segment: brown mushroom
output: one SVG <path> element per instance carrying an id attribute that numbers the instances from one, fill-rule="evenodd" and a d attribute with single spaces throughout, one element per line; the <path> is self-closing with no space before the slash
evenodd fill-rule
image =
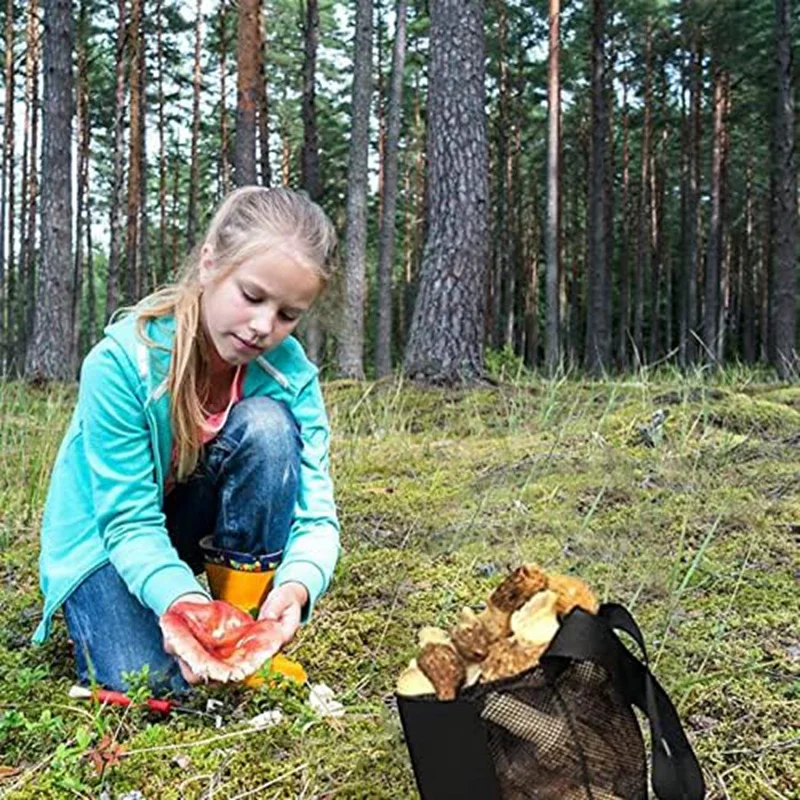
<path id="1" fill-rule="evenodd" d="M 536 594 L 521 607 L 511 615 L 510 627 L 515 639 L 526 645 L 548 645 L 556 634 L 559 626 L 556 614 L 557 594 L 549 589 Z"/>
<path id="2" fill-rule="evenodd" d="M 549 588 L 557 594 L 558 598 L 556 610 L 560 617 L 567 614 L 575 607 L 579 607 L 591 614 L 596 614 L 599 608 L 598 599 L 585 582 L 573 576 L 561 575 L 551 575 L 549 579 Z"/>
<path id="3" fill-rule="evenodd" d="M 537 665 L 547 645 L 526 645 L 511 639 L 502 639 L 493 643 L 486 658 L 481 663 L 482 681 L 486 682 L 515 675 L 533 667 Z"/>
<path id="4" fill-rule="evenodd" d="M 466 672 L 465 665 L 452 646 L 444 644 L 432 643 L 425 646 L 420 653 L 417 660 L 420 669 L 433 685 L 439 700 L 453 700 L 459 689 L 466 680 Z"/>
<path id="5" fill-rule="evenodd" d="M 492 604 L 490 599 L 485 609 L 476 615 L 480 623 L 486 632 L 490 643 L 506 637 L 510 634 L 510 612 L 501 610 Z"/>
<path id="6" fill-rule="evenodd" d="M 435 693 L 435 688 L 419 667 L 416 659 L 412 659 L 409 664 L 401 673 L 397 680 L 396 689 L 397 694 L 404 696 L 417 696 Z"/>
<path id="7" fill-rule="evenodd" d="M 473 610 L 465 606 L 460 615 L 459 620 L 451 632 L 452 641 L 461 656 L 468 662 L 480 662 L 486 657 L 491 642 L 489 634 Z"/>
<path id="8" fill-rule="evenodd" d="M 503 611 L 512 612 L 516 610 L 535 594 L 548 587 L 548 578 L 544 571 L 536 564 L 525 564 L 512 572 L 492 593 L 490 597 L 490 604 Z"/>

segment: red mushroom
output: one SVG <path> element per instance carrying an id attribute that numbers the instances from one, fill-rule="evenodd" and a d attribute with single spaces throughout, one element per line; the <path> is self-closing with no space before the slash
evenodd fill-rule
<path id="1" fill-rule="evenodd" d="M 166 650 L 183 660 L 198 677 L 219 682 L 238 681 L 253 673 L 279 650 L 283 642 L 278 623 L 270 620 L 254 621 L 250 616 L 225 602 L 197 603 L 187 601 L 175 603 L 159 620 Z"/>

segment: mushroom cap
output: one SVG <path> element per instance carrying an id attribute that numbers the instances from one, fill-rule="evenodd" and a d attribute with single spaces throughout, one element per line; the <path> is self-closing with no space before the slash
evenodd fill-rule
<path id="1" fill-rule="evenodd" d="M 531 597 L 538 592 L 548 587 L 548 576 L 537 564 L 531 563 L 522 565 L 505 578 L 501 584 L 493 591 L 490 597 L 490 603 L 503 611 L 512 612 L 519 608 Z"/>
<path id="2" fill-rule="evenodd" d="M 412 659 L 407 667 L 402 671 L 397 680 L 396 689 L 397 694 L 403 696 L 417 696 L 431 694 L 435 694 L 435 688 L 419 667 L 416 659 Z"/>
<path id="3" fill-rule="evenodd" d="M 225 602 L 198 603 L 185 601 L 175 603 L 159 619 L 165 650 L 183 660 L 199 678 L 221 682 L 240 681 L 257 670 L 280 649 L 283 641 L 278 623 L 270 620 L 255 621 L 248 615 Z"/>
<path id="4" fill-rule="evenodd" d="M 513 676 L 529 669 L 537 665 L 542 654 L 546 650 L 546 645 L 528 645 L 508 638 L 499 640 L 493 643 L 486 658 L 481 664 L 482 682 L 486 682 Z"/>
<path id="5" fill-rule="evenodd" d="M 510 633 L 510 612 L 501 610 L 496 607 L 489 601 L 485 609 L 476 616 L 486 632 L 490 642 L 507 637 Z"/>
<path id="6" fill-rule="evenodd" d="M 574 607 L 579 607 L 591 614 L 597 614 L 599 607 L 599 602 L 596 596 L 585 582 L 577 577 L 565 575 L 551 575 L 549 579 L 549 588 L 557 594 L 558 598 L 556 609 L 557 613 L 562 616 L 568 614 Z"/>
<path id="7" fill-rule="evenodd" d="M 434 686 L 437 698 L 441 700 L 453 700 L 466 678 L 466 672 L 465 665 L 451 645 L 433 643 L 425 645 L 418 657 L 418 665 L 421 670 Z"/>
<path id="8" fill-rule="evenodd" d="M 462 609 L 458 622 L 451 631 L 452 640 L 459 654 L 468 662 L 478 662 L 484 659 L 487 655 L 490 643 L 490 636 L 478 617 L 469 607 Z"/>
<path id="9" fill-rule="evenodd" d="M 545 590 L 536 594 L 521 607 L 511 615 L 510 628 L 516 640 L 527 645 L 549 645 L 559 628 L 558 620 L 556 615 L 557 597 L 556 593 L 550 590 Z"/>

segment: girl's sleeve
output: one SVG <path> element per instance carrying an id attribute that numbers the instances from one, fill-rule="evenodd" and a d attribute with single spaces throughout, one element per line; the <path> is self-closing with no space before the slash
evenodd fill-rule
<path id="1" fill-rule="evenodd" d="M 80 419 L 88 464 L 97 526 L 110 561 L 136 598 L 160 616 L 178 596 L 191 592 L 206 593 L 170 542 L 163 513 L 161 491 L 156 479 L 154 450 L 143 403 L 118 360 L 121 356 L 109 345 L 95 348 L 87 357 L 82 368 L 79 392 Z"/>
<path id="2" fill-rule="evenodd" d="M 283 560 L 276 573 L 275 584 L 279 585 L 296 580 L 308 589 L 309 601 L 303 615 L 303 621 L 307 621 L 312 614 L 314 605 L 330 583 L 340 550 L 339 524 L 334 501 L 333 486 L 329 470 L 329 426 L 318 378 L 314 377 L 301 391 L 292 405 L 292 412 L 299 425 L 302 449 L 301 454 L 299 489 L 293 522 Z"/>

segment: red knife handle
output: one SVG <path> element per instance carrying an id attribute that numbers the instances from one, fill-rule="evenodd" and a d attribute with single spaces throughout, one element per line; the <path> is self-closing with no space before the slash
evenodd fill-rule
<path id="1" fill-rule="evenodd" d="M 96 689 L 93 693 L 96 698 L 101 702 L 116 705 L 129 706 L 132 701 L 128 696 L 121 692 L 102 689 Z"/>
<path id="2" fill-rule="evenodd" d="M 128 706 L 132 703 L 131 699 L 124 693 L 109 690 L 99 689 L 95 691 L 96 698 L 101 702 L 107 703 L 115 705 Z M 174 706 L 170 700 L 161 700 L 154 698 L 149 698 L 146 702 L 149 709 L 155 712 L 165 714 L 169 714 Z"/>

